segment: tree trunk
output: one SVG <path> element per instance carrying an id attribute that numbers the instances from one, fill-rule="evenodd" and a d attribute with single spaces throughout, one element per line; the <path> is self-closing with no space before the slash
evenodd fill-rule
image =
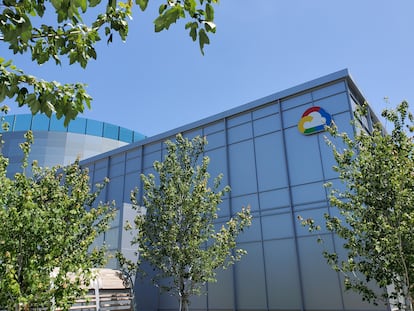
<path id="1" fill-rule="evenodd" d="M 180 299 L 179 303 L 180 301 L 179 311 L 188 311 L 189 309 L 189 297 L 186 295 L 182 295 L 181 297 L 180 295 Z"/>

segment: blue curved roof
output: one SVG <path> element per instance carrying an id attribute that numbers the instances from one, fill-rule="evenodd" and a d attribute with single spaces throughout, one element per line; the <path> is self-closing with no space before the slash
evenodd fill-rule
<path id="1" fill-rule="evenodd" d="M 68 127 L 64 127 L 64 117 L 59 120 L 54 115 L 50 118 L 42 114 L 35 115 L 27 114 L 19 114 L 15 115 L 8 115 L 4 117 L 5 121 L 9 124 L 9 132 L 26 131 L 30 130 L 35 131 L 42 131 L 65 132 L 76 133 L 95 136 L 102 137 L 125 142 L 130 143 L 146 138 L 146 136 L 140 133 L 112 124 L 95 120 L 78 117 L 69 123 Z M 4 132 L 3 131 L 0 126 L 0 132 Z"/>

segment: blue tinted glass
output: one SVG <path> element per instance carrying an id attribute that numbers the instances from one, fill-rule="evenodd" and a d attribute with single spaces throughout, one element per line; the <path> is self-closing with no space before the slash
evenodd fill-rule
<path id="1" fill-rule="evenodd" d="M 31 125 L 32 115 L 28 114 L 24 114 L 26 115 L 16 115 L 14 127 L 13 131 L 26 131 L 30 129 Z"/>
<path id="2" fill-rule="evenodd" d="M 104 133 L 103 135 L 104 137 L 118 140 L 118 126 L 116 126 L 112 124 L 104 123 Z"/>
<path id="3" fill-rule="evenodd" d="M 88 118 L 87 123 L 86 130 L 86 134 L 103 137 L 103 123 L 95 120 L 89 120 Z"/>
<path id="4" fill-rule="evenodd" d="M 133 132 L 125 128 L 120 127 L 119 130 L 119 140 L 122 141 L 127 142 L 129 143 L 133 141 Z"/>
<path id="5" fill-rule="evenodd" d="M 13 115 L 11 116 L 6 116 L 5 115 L 4 120 L 2 124 L 1 125 L 3 125 L 3 123 L 7 123 L 8 123 L 8 131 L 13 131 L 14 122 L 15 116 Z M 4 131 L 2 126 L 0 126 L 0 133 Z"/>
<path id="6" fill-rule="evenodd" d="M 137 141 L 142 140 L 146 138 L 146 136 L 140 133 L 136 132 L 134 132 L 134 136 L 133 140 L 134 142 Z"/>
<path id="7" fill-rule="evenodd" d="M 50 120 L 47 116 L 43 114 L 38 114 L 40 115 L 33 116 L 32 125 L 32 130 L 45 131 L 47 131 L 49 128 L 49 124 Z"/>
<path id="8" fill-rule="evenodd" d="M 67 130 L 64 125 L 64 117 L 58 120 L 56 117 L 56 115 L 52 115 L 50 123 L 50 130 L 53 131 L 66 132 Z M 75 122 L 77 120 L 73 120 L 69 123 Z"/>
<path id="9" fill-rule="evenodd" d="M 85 133 L 86 123 L 86 119 L 80 118 L 76 118 L 70 122 L 68 127 L 68 131 L 74 133 L 79 133 L 83 134 Z"/>

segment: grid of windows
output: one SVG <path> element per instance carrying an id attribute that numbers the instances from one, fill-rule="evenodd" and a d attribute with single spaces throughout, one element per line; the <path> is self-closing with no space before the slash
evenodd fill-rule
<path id="1" fill-rule="evenodd" d="M 328 205 L 324 183 L 328 181 L 336 182 L 336 176 L 332 170 L 333 157 L 324 141 L 324 133 L 309 136 L 305 136 L 298 131 L 297 124 L 306 108 L 317 106 L 329 111 L 339 129 L 350 133 L 354 130 L 350 125 L 352 114 L 349 87 L 344 79 L 315 87 L 250 108 L 233 115 L 211 121 L 183 131 L 189 137 L 199 134 L 206 136 L 209 143 L 205 152 L 210 158 L 209 172 L 213 178 L 219 173 L 224 173 L 223 185 L 229 184 L 232 190 L 221 206 L 218 222 L 223 223 L 243 206 L 250 205 L 254 217 L 252 225 L 238 238 L 239 246 L 247 250 L 248 254 L 233 267 L 218 274 L 218 283 L 208 285 L 207 296 L 194 299 L 190 307 L 202 310 L 385 310 L 381 306 L 377 307 L 362 302 L 353 295 L 344 293 L 340 276 L 329 267 L 321 254 L 323 249 L 316 242 L 316 236 L 301 226 L 297 217 L 312 218 L 317 222 L 322 222 L 324 213 L 334 213 Z M 150 173 L 153 160 L 161 160 L 164 152 L 162 141 L 170 136 L 111 155 L 118 159 L 116 165 L 126 173 L 117 174 L 116 185 L 111 186 L 107 200 L 118 199 L 118 207 L 129 200 L 130 190 L 140 186 L 139 175 Z M 138 303 L 143 310 L 171 310 L 176 308 L 176 301 L 164 295 L 159 296 L 150 282 L 145 286 L 141 284 L 137 294 Z M 326 242 L 324 246 L 329 249 L 340 249 L 341 243 L 323 230 L 320 233 Z M 91 170 L 94 178 L 100 170 L 96 163 L 85 163 Z M 129 237 L 120 230 L 116 234 L 123 245 L 127 244 Z M 101 159 L 110 166 L 111 156 Z M 122 218 L 116 228 L 122 228 Z"/>

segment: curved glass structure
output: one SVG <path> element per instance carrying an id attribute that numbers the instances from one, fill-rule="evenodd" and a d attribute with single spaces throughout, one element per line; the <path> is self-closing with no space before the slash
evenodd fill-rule
<path id="1" fill-rule="evenodd" d="M 50 118 L 45 115 L 20 114 L 18 115 L 13 115 L 5 116 L 5 122 L 9 123 L 9 128 L 8 132 L 29 131 L 27 130 L 38 131 L 61 132 L 75 133 L 101 137 L 120 141 L 130 143 L 146 138 L 146 136 L 138 132 L 116 125 L 95 120 L 78 117 L 69 123 L 68 127 L 64 126 L 63 118 L 58 120 L 55 115 Z M 4 132 L 3 131 L 0 127 L 0 132 Z"/>
<path id="2" fill-rule="evenodd" d="M 78 159 L 85 159 L 145 138 L 146 136 L 134 131 L 112 124 L 84 118 L 77 118 L 71 121 L 68 127 L 64 127 L 63 118 L 59 120 L 54 115 L 50 118 L 44 115 L 19 114 L 21 115 L 9 115 L 4 118 L 9 126 L 8 131 L 0 130 L 5 142 L 0 148 L 1 153 L 9 159 L 8 175 L 12 176 L 17 172 L 21 171 L 21 163 L 23 156 L 19 144 L 25 141 L 24 135 L 28 130 L 32 130 L 34 134 L 34 142 L 32 146 L 29 159 L 29 163 L 35 159 L 41 167 L 49 167 L 57 165 L 67 165 Z"/>

